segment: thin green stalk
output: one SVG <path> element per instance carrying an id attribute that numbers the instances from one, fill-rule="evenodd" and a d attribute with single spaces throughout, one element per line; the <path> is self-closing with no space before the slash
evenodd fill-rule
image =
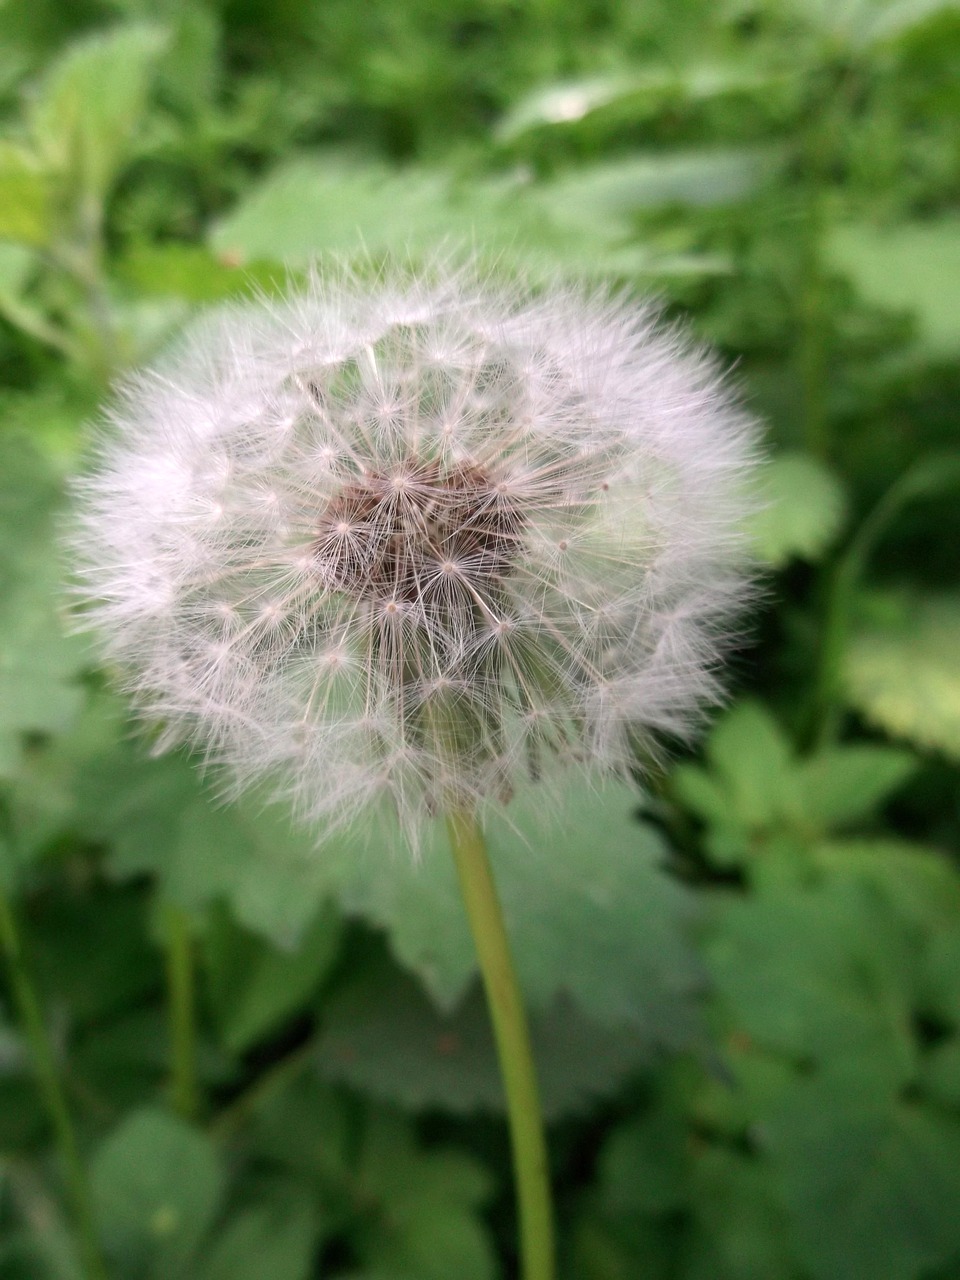
<path id="1" fill-rule="evenodd" d="M 107 1275 L 100 1251 L 86 1178 L 66 1097 L 57 1067 L 56 1058 L 42 1015 L 39 1000 L 28 970 L 13 908 L 5 893 L 0 890 L 0 943 L 7 963 L 12 991 L 30 1051 L 40 1095 L 50 1121 L 63 1165 L 66 1185 L 73 1212 L 84 1273 L 88 1280 L 106 1280 Z"/>
<path id="2" fill-rule="evenodd" d="M 463 897 L 473 936 L 495 1035 L 508 1109 L 518 1209 L 523 1280 L 553 1280 L 556 1265 L 548 1164 L 539 1094 L 527 1023 L 503 919 L 482 833 L 473 813 L 459 811 L 449 815 L 447 825 Z"/>
<path id="3" fill-rule="evenodd" d="M 171 1059 L 171 1099 L 176 1112 L 186 1120 L 194 1120 L 199 1109 L 199 1090 L 196 1067 L 196 1002 L 193 945 L 187 915 L 180 907 L 167 903 L 164 910 L 167 988 L 169 1004 Z"/>

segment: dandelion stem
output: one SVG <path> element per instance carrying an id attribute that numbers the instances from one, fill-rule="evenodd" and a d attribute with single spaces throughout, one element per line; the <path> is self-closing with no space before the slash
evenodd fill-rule
<path id="1" fill-rule="evenodd" d="M 170 1090 L 174 1109 L 185 1120 L 195 1119 L 199 1108 L 199 1092 L 196 1069 L 196 1010 L 193 947 L 187 915 L 180 907 L 167 903 L 164 909 L 167 987 L 168 991 L 171 1047 L 171 1079 Z"/>
<path id="2" fill-rule="evenodd" d="M 519 1219 L 523 1280 L 552 1280 L 554 1273 L 554 1239 L 548 1167 L 542 1115 L 526 1017 L 483 836 L 473 813 L 458 810 L 448 817 L 448 830 L 461 888 L 477 952 L 496 1041 L 508 1108 Z"/>
<path id="3" fill-rule="evenodd" d="M 49 1118 L 63 1165 L 68 1195 L 71 1201 L 84 1273 L 88 1280 L 106 1280 L 106 1273 L 97 1238 L 88 1186 L 71 1117 L 56 1062 L 56 1056 L 45 1025 L 38 996 L 30 976 L 13 907 L 6 894 L 0 890 L 0 942 L 7 964 L 12 991 L 30 1051 L 41 1099 Z"/>

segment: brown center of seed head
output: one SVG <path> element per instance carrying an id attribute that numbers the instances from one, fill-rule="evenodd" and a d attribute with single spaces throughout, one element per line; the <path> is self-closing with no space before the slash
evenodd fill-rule
<path id="1" fill-rule="evenodd" d="M 329 501 L 320 518 L 314 546 L 322 575 L 329 586 L 370 599 L 414 602 L 453 591 L 455 581 L 477 589 L 490 588 L 509 571 L 524 521 L 515 498 L 501 491 L 483 466 L 463 461 L 445 465 L 435 460 L 413 460 L 392 474 L 366 474 L 351 481 Z"/>

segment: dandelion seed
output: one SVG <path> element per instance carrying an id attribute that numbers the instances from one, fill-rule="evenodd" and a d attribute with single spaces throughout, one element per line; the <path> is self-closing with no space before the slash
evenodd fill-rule
<path id="1" fill-rule="evenodd" d="M 164 742 L 192 741 L 225 765 L 240 788 L 263 774 L 312 821 L 338 825 L 386 798 L 412 836 L 430 813 L 499 804 L 524 776 L 540 778 L 554 762 L 598 771 L 630 767 L 637 737 L 688 733 L 717 690 L 717 658 L 744 595 L 743 480 L 754 453 L 754 428 L 730 397 L 712 359 L 633 301 L 568 286 L 532 291 L 485 281 L 475 269 L 434 264 L 419 274 L 398 267 L 371 283 L 345 269 L 320 275 L 295 299 L 237 305 L 201 325 L 155 370 L 136 375 L 122 388 L 92 474 L 80 484 L 78 548 L 88 609 L 144 713 L 165 723 Z"/>

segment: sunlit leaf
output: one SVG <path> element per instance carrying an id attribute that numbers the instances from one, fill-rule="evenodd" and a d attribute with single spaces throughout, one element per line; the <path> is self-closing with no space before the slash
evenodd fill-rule
<path id="1" fill-rule="evenodd" d="M 795 558 L 814 561 L 820 558 L 840 532 L 847 507 L 843 487 L 833 472 L 809 454 L 786 453 L 778 456 L 762 470 L 757 486 L 758 509 L 748 522 L 751 541 L 758 556 L 773 568 L 779 569 Z"/>
<path id="2" fill-rule="evenodd" d="M 894 736 L 900 737 L 960 759 L 960 598 L 948 595 L 914 597 L 889 593 L 872 599 L 870 620 L 861 624 L 853 633 L 845 657 L 843 674 L 848 700 L 865 717 Z"/>
<path id="3" fill-rule="evenodd" d="M 114 181 L 141 120 L 156 59 L 164 46 L 165 36 L 158 27 L 129 24 L 83 38 L 68 47 L 48 69 L 30 110 L 30 127 L 37 150 L 51 169 L 62 174 L 67 183 L 77 183 L 90 197 L 104 198 Z"/>
<path id="4" fill-rule="evenodd" d="M 933 220 L 901 224 L 885 229 L 864 223 L 838 226 L 833 231 L 827 244 L 832 264 L 849 278 L 867 301 L 889 310 L 903 312 L 913 318 L 922 350 L 939 358 L 954 355 L 960 348 L 960 316 L 954 302 L 960 283 L 960 219 L 948 216 Z"/>
<path id="5" fill-rule="evenodd" d="M 0 240 L 8 240 L 31 246 L 43 246 L 49 241 L 52 228 L 52 183 L 41 162 L 24 148 L 8 142 L 0 141 Z"/>

